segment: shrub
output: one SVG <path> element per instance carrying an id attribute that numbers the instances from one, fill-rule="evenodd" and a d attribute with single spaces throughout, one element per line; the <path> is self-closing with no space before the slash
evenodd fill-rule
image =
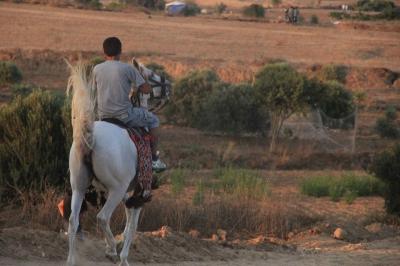
<path id="1" fill-rule="evenodd" d="M 211 70 L 198 70 L 190 73 L 177 81 L 174 86 L 174 94 L 172 102 L 165 107 L 165 113 L 168 120 L 180 124 L 195 127 L 202 127 L 201 123 L 202 117 L 205 112 L 204 107 L 204 103 L 210 94 L 221 81 L 215 72 Z"/>
<path id="2" fill-rule="evenodd" d="M 200 13 L 201 10 L 199 6 L 194 2 L 186 2 L 186 5 L 183 10 L 183 15 L 186 16 L 194 16 Z"/>
<path id="3" fill-rule="evenodd" d="M 271 0 L 271 2 L 273 6 L 277 6 L 281 4 L 282 2 L 282 0 Z"/>
<path id="4" fill-rule="evenodd" d="M 154 72 L 160 76 L 164 76 L 167 80 L 172 81 L 173 79 L 171 75 L 167 72 L 164 66 L 153 62 L 146 64 L 146 67 L 150 69 Z"/>
<path id="5" fill-rule="evenodd" d="M 26 84 L 22 84 L 16 83 L 18 84 L 13 84 L 11 87 L 11 91 L 14 97 L 20 96 L 24 97 L 28 95 L 33 92 L 34 88 L 33 89 L 32 85 Z"/>
<path id="6" fill-rule="evenodd" d="M 81 5 L 85 8 L 96 9 L 101 9 L 102 7 L 102 3 L 98 0 L 75 0 L 75 2 Z"/>
<path id="7" fill-rule="evenodd" d="M 374 11 L 379 12 L 383 11 L 388 8 L 393 8 L 396 6 L 395 5 L 392 1 L 386 0 L 358 0 L 355 8 L 361 11 Z"/>
<path id="8" fill-rule="evenodd" d="M 0 61 L 0 85 L 6 84 L 9 83 L 13 83 L 20 82 L 22 79 L 22 74 L 18 67 L 12 62 L 4 61 Z"/>
<path id="9" fill-rule="evenodd" d="M 123 3 L 119 2 L 112 2 L 108 4 L 105 8 L 106 10 L 113 11 L 120 11 L 124 9 L 125 7 L 125 5 Z"/>
<path id="10" fill-rule="evenodd" d="M 218 4 L 217 3 L 215 7 L 215 11 L 217 14 L 221 14 L 225 12 L 227 8 L 227 5 L 222 2 Z"/>
<path id="11" fill-rule="evenodd" d="M 251 4 L 251 5 L 244 8 L 243 11 L 243 15 L 246 16 L 251 17 L 255 17 L 259 18 L 261 17 L 265 17 L 265 10 L 263 6 L 259 4 Z"/>
<path id="12" fill-rule="evenodd" d="M 343 65 L 338 65 L 330 64 L 328 65 L 324 65 L 321 70 L 319 74 L 319 78 L 323 81 L 336 81 L 344 84 L 346 82 L 347 72 L 348 74 L 348 69 L 347 67 Z"/>
<path id="13" fill-rule="evenodd" d="M 388 149 L 380 154 L 376 155 L 371 166 L 370 171 L 377 177 L 385 183 L 386 185 L 384 193 L 385 203 L 385 207 L 388 212 L 400 216 L 400 144 L 397 143 L 394 147 Z"/>
<path id="14" fill-rule="evenodd" d="M 71 144 L 66 142 L 66 135 L 64 131 L 68 126 L 71 117 L 63 117 L 63 111 L 64 99 L 49 92 L 38 90 L 24 98 L 20 97 L 15 98 L 11 103 L 0 108 L 0 158 L 0 186 L 3 190 L 0 196 L 2 198 L 10 198 L 15 197 L 15 193 L 21 194 L 25 190 L 31 189 L 34 191 L 43 191 L 47 185 L 59 186 L 64 184 L 63 176 L 67 173 L 68 165 L 68 150 Z"/>
<path id="15" fill-rule="evenodd" d="M 319 24 L 319 19 L 317 15 L 313 14 L 310 19 L 310 24 Z"/>
<path id="16" fill-rule="evenodd" d="M 158 10 L 164 10 L 165 6 L 165 0 L 128 0 L 127 3 L 133 3 L 137 5 L 139 5 L 145 7 L 149 9 Z"/>
<path id="17" fill-rule="evenodd" d="M 333 11 L 334 12 L 330 12 L 330 17 L 332 17 L 332 18 L 340 20 L 345 19 L 350 19 L 351 17 L 351 15 L 350 14 L 341 12 Z"/>
<path id="18" fill-rule="evenodd" d="M 254 132 L 264 131 L 266 126 L 267 116 L 267 112 L 262 106 L 256 95 L 256 92 L 253 87 L 248 84 L 231 85 L 229 84 L 220 84 L 208 97 L 204 103 L 204 114 L 201 123 L 203 128 L 213 131 L 227 132 L 231 133 Z"/>
<path id="19" fill-rule="evenodd" d="M 400 137 L 400 129 L 398 125 L 396 123 L 397 113 L 395 107 L 391 106 L 390 106 L 386 109 L 385 114 L 385 116 L 377 119 L 375 126 L 375 129 L 382 138 L 396 139 Z"/>
<path id="20" fill-rule="evenodd" d="M 346 90 L 344 86 L 338 82 L 332 81 L 327 82 L 322 84 L 324 92 L 323 98 L 319 100 L 318 106 L 325 114 L 331 118 L 341 119 L 346 117 L 354 113 L 355 107 L 352 95 L 350 91 Z M 332 127 L 341 127 L 340 125 L 336 126 L 332 125 Z M 352 125 L 354 122 L 352 120 Z M 342 125 L 345 127 L 347 125 Z"/>
<path id="21" fill-rule="evenodd" d="M 303 194 L 310 196 L 319 197 L 328 196 L 334 201 L 340 200 L 339 199 L 344 196 L 350 198 L 361 196 L 365 196 L 382 195 L 385 188 L 384 183 L 372 176 L 357 176 L 351 173 L 347 173 L 339 177 L 329 176 L 318 176 L 307 179 L 302 182 L 300 186 L 300 189 Z"/>

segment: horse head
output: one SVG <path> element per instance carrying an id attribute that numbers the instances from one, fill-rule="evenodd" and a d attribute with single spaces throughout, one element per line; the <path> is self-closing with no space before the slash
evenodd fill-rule
<path id="1" fill-rule="evenodd" d="M 170 81 L 165 78 L 165 76 L 157 74 L 156 72 L 148 68 L 143 64 L 139 62 L 133 57 L 132 62 L 133 67 L 138 71 L 151 87 L 152 91 L 149 96 L 144 95 L 140 95 L 140 101 L 143 107 L 147 107 L 151 112 L 157 112 L 163 108 L 169 100 L 172 90 L 172 86 Z"/>

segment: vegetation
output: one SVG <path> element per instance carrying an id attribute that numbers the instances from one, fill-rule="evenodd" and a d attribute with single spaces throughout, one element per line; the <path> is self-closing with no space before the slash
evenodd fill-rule
<path id="1" fill-rule="evenodd" d="M 34 89 L 31 85 L 27 84 L 26 84 L 16 83 L 18 84 L 13 84 L 11 87 L 11 91 L 14 97 L 21 96 L 23 97 L 29 95 Z"/>
<path id="2" fill-rule="evenodd" d="M 199 6 L 194 2 L 186 2 L 186 5 L 183 10 L 183 15 L 186 16 L 194 16 L 200 13 L 201 10 Z"/>
<path id="3" fill-rule="evenodd" d="M 395 107 L 394 106 L 390 106 L 386 109 L 384 117 L 378 118 L 375 125 L 375 129 L 382 138 L 396 139 L 400 137 L 400 128 L 398 124 L 396 122 L 397 115 L 397 111 Z"/>
<path id="4" fill-rule="evenodd" d="M 204 70 L 198 70 L 190 73 L 177 81 L 174 86 L 174 100 L 167 107 L 166 105 L 165 113 L 169 121 L 173 121 L 179 124 L 186 125 L 193 127 L 201 128 L 202 124 L 202 117 L 205 112 L 204 107 L 204 103 L 210 94 L 221 82 L 216 73 L 211 70 L 208 69 Z"/>
<path id="5" fill-rule="evenodd" d="M 102 3 L 98 0 L 75 0 L 76 3 L 80 6 L 85 8 L 94 9 L 101 9 L 102 7 Z"/>
<path id="6" fill-rule="evenodd" d="M 351 173 L 349 173 L 339 177 L 329 176 L 320 176 L 308 178 L 301 183 L 300 188 L 302 193 L 309 196 L 320 197 L 329 196 L 333 201 L 337 201 L 343 196 L 347 202 L 352 202 L 355 197 L 362 196 L 382 195 L 384 190 L 384 184 L 373 176 L 357 176 Z"/>
<path id="7" fill-rule="evenodd" d="M 173 77 L 167 72 L 164 66 L 153 62 L 146 64 L 146 67 L 150 69 L 158 75 L 160 76 L 164 76 L 167 80 L 172 81 L 173 81 Z"/>
<path id="8" fill-rule="evenodd" d="M 184 171 L 181 169 L 173 169 L 169 176 L 171 183 L 171 190 L 173 194 L 174 195 L 176 196 L 182 192 L 185 186 L 185 178 Z"/>
<path id="9" fill-rule="evenodd" d="M 120 11 L 124 9 L 125 8 L 125 4 L 121 2 L 113 2 L 109 3 L 106 7 L 105 5 L 105 10 L 114 11 Z"/>
<path id="10" fill-rule="evenodd" d="M 259 98 L 264 105 L 267 106 L 270 113 L 271 125 L 271 134 L 272 138 L 270 146 L 270 151 L 274 150 L 277 138 L 282 127 L 284 121 L 293 114 L 302 111 L 306 108 L 307 104 L 305 100 L 303 92 L 304 90 L 305 78 L 289 65 L 284 63 L 279 63 L 275 64 L 270 64 L 265 66 L 257 73 L 254 85 Z"/>
<path id="11" fill-rule="evenodd" d="M 220 3 L 215 5 L 215 11 L 217 14 L 221 14 L 225 12 L 227 8 L 227 5 L 222 2 Z"/>
<path id="12" fill-rule="evenodd" d="M 327 65 L 324 65 L 321 70 L 318 77 L 323 81 L 336 81 L 344 84 L 346 83 L 346 79 L 348 72 L 348 67 L 347 67 L 343 65 L 338 65 L 331 64 Z"/>
<path id="13" fill-rule="evenodd" d="M 397 143 L 396 145 L 379 154 L 375 157 L 370 170 L 377 177 L 385 183 L 386 185 L 384 193 L 385 203 L 385 207 L 388 212 L 395 215 L 400 216 L 400 144 Z"/>
<path id="14" fill-rule="evenodd" d="M 265 17 L 265 10 L 263 6 L 259 4 L 251 4 L 251 5 L 244 8 L 243 11 L 243 15 L 248 17 L 252 17 L 261 18 Z"/>
<path id="15" fill-rule="evenodd" d="M 313 14 L 310 19 L 310 24 L 314 24 L 315 25 L 319 24 L 319 17 L 317 15 Z"/>
<path id="16" fill-rule="evenodd" d="M 356 9 L 360 10 L 361 11 L 373 11 L 380 12 L 385 10 L 389 8 L 394 8 L 395 6 L 396 5 L 392 2 L 394 1 L 386 0 L 358 0 L 356 4 Z"/>
<path id="17" fill-rule="evenodd" d="M 265 107 L 261 106 L 261 103 L 256 96 L 256 92 L 252 86 L 248 84 L 241 84 L 237 85 L 227 84 L 221 84 L 214 89 L 205 101 L 204 106 L 205 113 L 201 116 L 203 128 L 212 131 L 226 132 L 236 134 L 250 132 L 263 132 L 266 130 L 267 114 Z"/>
<path id="18" fill-rule="evenodd" d="M 274 6 L 279 6 L 282 2 L 282 0 L 271 0 L 271 4 Z"/>
<path id="19" fill-rule="evenodd" d="M 68 151 L 70 142 L 66 143 L 68 139 L 65 130 L 69 128 L 70 117 L 64 108 L 64 99 L 49 92 L 37 90 L 24 98 L 18 96 L 9 104 L 1 107 L 0 112 L 0 158 L 0 186 L 2 190 L 0 193 L 0 198 L 12 198 L 26 190 L 43 191 L 47 185 L 57 186 L 64 185 L 64 177 L 68 168 Z"/>
<path id="20" fill-rule="evenodd" d="M 257 200 L 264 199 L 269 195 L 269 190 L 268 185 L 265 179 L 261 178 L 256 172 L 242 169 L 226 168 L 221 169 L 217 169 L 215 173 L 216 182 L 212 183 L 208 185 L 215 193 L 224 193 L 233 195 L 237 198 L 249 199 L 253 199 Z"/>
<path id="21" fill-rule="evenodd" d="M 6 84 L 9 83 L 16 83 L 21 81 L 22 79 L 22 74 L 18 67 L 12 62 L 6 61 L 0 61 L 0 85 Z"/>

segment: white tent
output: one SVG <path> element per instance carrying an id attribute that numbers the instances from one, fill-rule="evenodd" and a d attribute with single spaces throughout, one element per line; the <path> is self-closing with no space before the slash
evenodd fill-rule
<path id="1" fill-rule="evenodd" d="M 165 5 L 165 12 L 169 15 L 177 15 L 181 13 L 186 6 L 186 3 L 178 1 L 174 1 L 174 2 L 169 3 Z"/>

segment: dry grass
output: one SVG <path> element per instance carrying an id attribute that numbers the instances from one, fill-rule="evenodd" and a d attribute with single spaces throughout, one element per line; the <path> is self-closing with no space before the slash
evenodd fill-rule
<path id="1" fill-rule="evenodd" d="M 400 32 L 374 31 L 372 36 L 370 30 L 355 30 L 351 28 L 319 27 L 294 27 L 290 25 L 275 23 L 258 23 L 216 19 L 201 16 L 196 18 L 168 17 L 156 14 L 150 19 L 142 13 L 120 13 L 74 10 L 22 5 L 14 5 L 2 3 L 0 7 L 0 29 L 2 33 L 3 44 L 1 48 L 41 49 L 45 48 L 57 51 L 101 51 L 101 43 L 105 36 L 114 35 L 121 37 L 126 52 L 133 51 L 140 54 L 161 55 L 164 60 L 182 61 L 186 62 L 202 60 L 215 64 L 238 63 L 246 65 L 271 58 L 284 58 L 293 63 L 310 64 L 319 63 L 324 64 L 333 63 L 368 67 L 372 66 L 400 70 L 400 48 L 398 42 Z M 380 46 L 384 51 L 381 57 L 363 61 L 357 54 L 360 49 L 370 50 Z M 12 26 L 6 22 L 13 20 Z"/>

